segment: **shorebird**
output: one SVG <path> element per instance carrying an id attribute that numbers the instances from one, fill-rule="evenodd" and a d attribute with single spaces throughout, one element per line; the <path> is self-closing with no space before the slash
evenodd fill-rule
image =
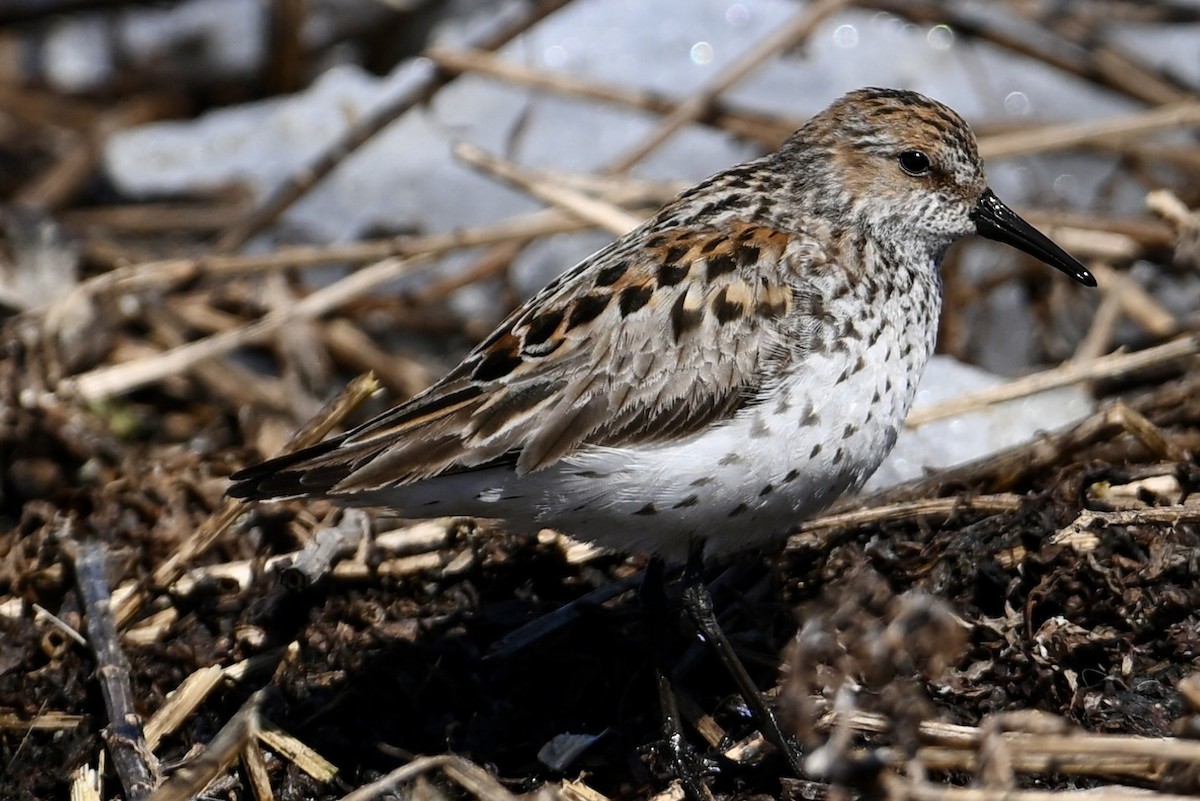
<path id="1" fill-rule="evenodd" d="M 410 518 L 461 515 L 500 519 L 514 529 L 554 528 L 605 547 L 678 559 L 699 543 L 710 554 L 742 550 L 785 535 L 793 525 L 864 482 L 892 447 L 934 344 L 941 303 L 939 264 L 949 245 L 972 232 L 1013 245 L 1091 287 L 1096 282 L 1086 268 L 1009 209 L 987 186 L 973 133 L 955 111 L 915 92 L 873 88 L 851 92 L 811 119 L 773 154 L 719 173 L 679 196 L 638 228 L 563 273 L 514 312 L 454 369 L 425 391 L 344 435 L 235 473 L 230 495 L 242 498 L 322 497 L 343 505 L 382 507 Z"/>
<path id="2" fill-rule="evenodd" d="M 408 518 L 462 515 L 500 519 L 512 530 L 554 528 L 580 540 L 693 564 L 683 605 L 729 667 L 768 735 L 799 771 L 800 762 L 720 631 L 696 567 L 706 555 L 739 551 L 785 537 L 795 524 L 863 483 L 893 446 L 934 345 L 942 299 L 938 268 L 948 247 L 969 233 L 1008 243 L 1091 287 L 1096 282 L 1086 268 L 1013 212 L 988 187 L 973 133 L 957 113 L 940 103 L 910 91 L 870 88 L 846 94 L 805 124 L 775 153 L 723 171 L 686 191 L 638 228 L 569 269 L 516 310 L 454 369 L 424 392 L 343 435 L 238 472 L 229 494 L 242 498 L 322 497 L 339 504 L 381 507 Z M 677 770 L 686 774 L 686 758 L 676 751 Z M 688 794 L 702 795 L 693 779 Z"/>

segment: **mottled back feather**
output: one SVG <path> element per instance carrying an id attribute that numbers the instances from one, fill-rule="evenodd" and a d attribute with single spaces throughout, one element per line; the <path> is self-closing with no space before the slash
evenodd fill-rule
<path id="1" fill-rule="evenodd" d="M 801 275 L 819 251 L 793 234 L 737 220 L 726 220 L 708 228 L 654 228 L 666 213 L 573 268 L 517 310 L 452 372 L 420 395 L 328 444 L 247 470 L 235 492 L 244 497 L 355 491 L 407 483 L 437 475 L 480 467 L 515 454 L 519 474 L 541 469 L 586 445 L 618 447 L 684 438 L 728 418 L 753 399 L 776 372 L 771 362 L 785 358 L 783 322 L 797 301 Z M 788 264 L 801 252 L 806 264 Z"/>

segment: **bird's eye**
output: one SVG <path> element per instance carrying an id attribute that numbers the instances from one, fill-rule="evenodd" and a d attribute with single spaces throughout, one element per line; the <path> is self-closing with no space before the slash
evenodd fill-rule
<path id="1" fill-rule="evenodd" d="M 898 161 L 901 168 L 910 175 L 915 176 L 920 176 L 927 175 L 931 170 L 931 163 L 929 158 L 924 152 L 917 150 L 908 150 L 900 153 L 898 157 Z"/>

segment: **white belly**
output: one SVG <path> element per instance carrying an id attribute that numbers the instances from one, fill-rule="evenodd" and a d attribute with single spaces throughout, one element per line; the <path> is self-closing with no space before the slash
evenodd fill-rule
<path id="1" fill-rule="evenodd" d="M 767 398 L 743 410 L 726 423 L 678 442 L 639 448 L 588 448 L 544 470 L 518 477 L 509 469 L 490 469 L 435 478 L 356 499 L 366 505 L 383 504 L 408 517 L 461 514 L 502 519 L 513 529 L 555 528 L 575 538 L 618 550 L 657 553 L 671 560 L 683 559 L 692 540 L 704 538 L 709 555 L 734 551 L 783 537 L 800 521 L 826 507 L 842 493 L 863 484 L 891 448 L 910 405 L 931 346 L 923 342 L 901 356 L 901 343 L 885 334 L 870 346 L 806 356 L 803 372 L 779 386 Z"/>
<path id="2" fill-rule="evenodd" d="M 792 370 L 729 421 L 674 443 L 622 448 L 588 447 L 549 467 L 519 477 L 507 466 L 441 476 L 353 497 L 354 504 L 387 506 L 403 517 L 466 515 L 499 519 L 515 531 L 552 527 L 573 537 L 623 551 L 655 552 L 671 560 L 684 558 L 692 541 L 704 538 L 708 554 L 735 551 L 785 536 L 803 519 L 823 509 L 844 492 L 862 485 L 890 450 L 915 395 L 915 389 L 934 342 L 940 295 L 935 280 L 918 281 L 891 295 L 883 305 L 843 294 L 825 306 L 827 321 L 799 355 Z"/>

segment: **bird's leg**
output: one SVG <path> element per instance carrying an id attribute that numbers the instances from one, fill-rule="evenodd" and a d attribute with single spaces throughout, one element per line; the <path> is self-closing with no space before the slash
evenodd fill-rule
<path id="1" fill-rule="evenodd" d="M 668 612 L 670 608 L 666 598 L 664 561 L 653 556 L 647 566 L 639 594 L 639 598 L 652 629 L 656 687 L 660 709 L 662 738 L 660 751 L 669 762 L 689 801 L 712 801 L 712 795 L 701 779 L 704 769 L 703 761 L 686 740 L 676 698 L 670 682 L 669 658 L 666 644 L 673 640 L 667 635 L 670 621 Z"/>
<path id="2" fill-rule="evenodd" d="M 742 697 L 753 713 L 764 736 L 782 752 L 795 776 L 802 776 L 800 754 L 796 748 L 784 735 L 778 723 L 717 620 L 714 612 L 712 598 L 704 581 L 703 568 L 703 541 L 699 541 L 690 549 L 684 574 L 681 604 L 696 627 L 734 680 Z"/>
<path id="3" fill-rule="evenodd" d="M 661 730 L 662 740 L 660 748 L 670 762 L 675 776 L 680 782 L 688 801 L 713 801 L 713 796 L 701 778 L 705 768 L 703 759 L 687 741 L 682 729 L 682 721 L 675 695 L 666 670 L 658 665 L 655 672 L 661 719 Z"/>

